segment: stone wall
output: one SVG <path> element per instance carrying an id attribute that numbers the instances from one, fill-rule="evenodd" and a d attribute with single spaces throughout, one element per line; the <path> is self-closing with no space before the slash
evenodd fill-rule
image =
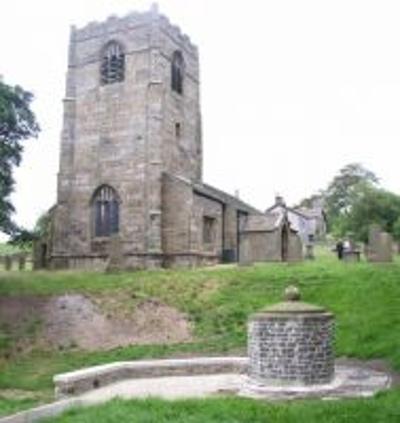
<path id="1" fill-rule="evenodd" d="M 13 270 L 18 270 L 22 271 L 28 269 L 30 270 L 32 267 L 32 254 L 27 252 L 21 252 L 19 253 L 9 254 L 0 256 L 0 270 L 10 271 Z"/>
<path id="2" fill-rule="evenodd" d="M 332 380 L 334 372 L 334 351 L 333 347 L 334 331 L 334 322 L 331 314 L 327 313 L 284 315 L 278 313 L 274 315 L 264 314 L 256 315 L 249 321 L 248 332 L 248 352 L 250 361 L 249 376 L 258 383 L 273 385 L 304 385 L 328 383 Z"/>
<path id="3" fill-rule="evenodd" d="M 271 232 L 242 232 L 240 235 L 240 255 L 239 260 L 241 264 L 248 264 L 257 262 L 278 261 L 282 261 L 280 231 L 273 231 Z"/>
<path id="4" fill-rule="evenodd" d="M 240 234 L 240 255 L 239 260 L 241 264 L 249 264 L 257 262 L 279 262 L 283 261 L 282 252 L 282 245 L 281 228 L 279 227 L 271 231 L 242 231 Z M 296 234 L 290 231 L 288 238 L 288 248 L 286 261 L 292 262 L 303 261 L 303 249 L 300 237 Z"/>
<path id="5" fill-rule="evenodd" d="M 190 238 L 191 228 L 191 216 L 193 205 L 193 197 L 191 185 L 188 182 L 169 174 L 163 174 L 162 193 L 163 208 L 162 223 L 162 247 L 164 254 L 164 263 L 167 268 L 176 264 L 182 265 L 186 264 L 191 265 L 193 253 L 191 249 L 191 242 Z"/>
<path id="6" fill-rule="evenodd" d="M 289 237 L 288 254 L 287 261 L 291 262 L 295 262 L 302 261 L 303 259 L 303 246 L 302 241 L 299 235 L 295 233 L 291 232 L 290 234 L 289 232 Z"/>
<path id="7" fill-rule="evenodd" d="M 93 367 L 55 376 L 54 378 L 55 388 L 55 397 L 62 398 L 78 395 L 84 392 L 111 384 L 126 379 L 154 378 L 158 377 L 199 375 L 225 373 L 244 373 L 247 369 L 248 361 L 247 357 L 207 357 L 203 358 L 198 358 L 157 360 L 151 360 L 132 362 L 117 362 Z"/>
<path id="8" fill-rule="evenodd" d="M 193 247 L 196 251 L 212 256 L 219 261 L 222 255 L 223 247 L 223 233 L 224 205 L 219 202 L 203 196 L 194 194 L 193 224 L 192 231 L 193 236 L 192 239 L 194 244 Z M 209 240 L 205 240 L 203 230 L 204 218 L 213 219 L 211 239 Z"/>
<path id="9" fill-rule="evenodd" d="M 162 224 L 162 249 L 165 258 L 164 262 L 167 267 L 180 265 L 206 265 L 215 264 L 223 260 L 227 250 L 230 252 L 230 257 L 233 261 L 237 258 L 238 238 L 238 216 L 241 214 L 255 212 L 252 208 L 227 194 L 208 186 L 201 186 L 181 177 L 165 173 L 162 179 L 162 201 L 163 205 Z M 204 239 L 204 218 L 209 218 L 213 220 L 212 236 L 210 240 Z"/>

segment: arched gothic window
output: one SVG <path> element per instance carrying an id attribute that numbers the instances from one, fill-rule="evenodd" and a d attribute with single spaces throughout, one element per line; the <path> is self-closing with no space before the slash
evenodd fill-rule
<path id="1" fill-rule="evenodd" d="M 180 51 L 175 51 L 173 54 L 171 66 L 171 89 L 182 95 L 183 92 L 183 86 L 184 66 L 184 62 L 182 54 Z"/>
<path id="2" fill-rule="evenodd" d="M 117 41 L 112 41 L 107 44 L 103 51 L 101 61 L 101 84 L 110 84 L 116 82 L 120 82 L 124 80 L 125 64 L 125 55 L 123 51 L 122 47 Z"/>
<path id="3" fill-rule="evenodd" d="M 92 208 L 94 219 L 94 233 L 96 237 L 108 237 L 119 232 L 119 204 L 120 202 L 116 191 L 111 187 L 107 185 L 103 185 L 95 191 L 92 202 Z"/>

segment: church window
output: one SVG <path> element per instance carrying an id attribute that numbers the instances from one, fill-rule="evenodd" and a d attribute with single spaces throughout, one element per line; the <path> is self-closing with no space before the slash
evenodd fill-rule
<path id="1" fill-rule="evenodd" d="M 216 219 L 212 217 L 207 216 L 203 216 L 203 243 L 209 244 L 214 242 L 215 238 L 215 227 Z"/>
<path id="2" fill-rule="evenodd" d="M 101 84 L 110 84 L 112 83 L 124 81 L 125 66 L 125 55 L 121 45 L 115 41 L 111 41 L 113 42 L 108 43 L 104 49 L 101 60 Z"/>
<path id="3" fill-rule="evenodd" d="M 94 232 L 96 237 L 108 237 L 119 232 L 119 201 L 117 193 L 111 186 L 104 185 L 97 189 L 93 197 L 92 206 L 94 218 Z"/>
<path id="4" fill-rule="evenodd" d="M 184 66 L 184 62 L 182 54 L 180 51 L 175 51 L 172 58 L 171 71 L 171 86 L 172 90 L 180 94 L 184 93 L 183 92 L 183 86 Z"/>

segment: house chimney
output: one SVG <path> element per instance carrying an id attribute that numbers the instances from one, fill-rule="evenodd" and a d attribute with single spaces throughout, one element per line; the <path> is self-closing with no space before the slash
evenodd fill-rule
<path id="1" fill-rule="evenodd" d="M 275 197 L 275 205 L 277 205 L 285 207 L 285 203 L 284 199 L 281 195 L 277 194 Z"/>

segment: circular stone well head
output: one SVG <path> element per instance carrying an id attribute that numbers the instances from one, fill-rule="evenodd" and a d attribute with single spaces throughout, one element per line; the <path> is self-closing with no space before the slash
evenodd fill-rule
<path id="1" fill-rule="evenodd" d="M 296 287 L 290 286 L 285 291 L 284 301 L 267 308 L 262 311 L 251 316 L 248 325 L 249 378 L 256 383 L 263 385 L 286 386 L 296 386 L 330 383 L 334 376 L 334 318 L 333 314 L 320 307 L 305 303 L 300 301 L 300 292 Z"/>

